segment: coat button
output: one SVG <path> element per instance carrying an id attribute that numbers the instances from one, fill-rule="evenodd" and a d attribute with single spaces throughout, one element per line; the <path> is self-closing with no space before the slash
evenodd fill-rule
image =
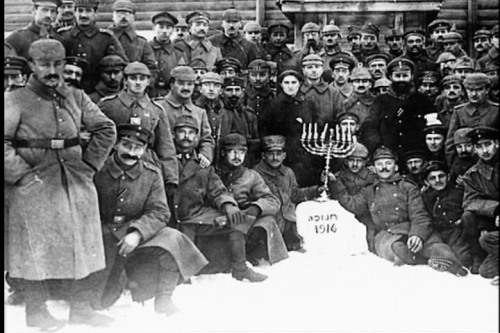
<path id="1" fill-rule="evenodd" d="M 120 198 L 119 201 L 122 202 L 125 200 L 122 198 Z"/>
<path id="2" fill-rule="evenodd" d="M 124 180 L 127 178 L 124 176 L 122 176 L 121 179 Z"/>

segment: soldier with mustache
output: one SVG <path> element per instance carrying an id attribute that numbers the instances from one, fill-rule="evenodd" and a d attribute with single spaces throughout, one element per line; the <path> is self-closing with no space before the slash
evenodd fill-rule
<path id="1" fill-rule="evenodd" d="M 448 165 L 452 165 L 456 156 L 453 144 L 453 136 L 456 130 L 463 127 L 469 127 L 473 128 L 479 126 L 486 126 L 496 128 L 499 126 L 499 108 L 498 103 L 492 102 L 488 99 L 488 94 L 491 81 L 489 77 L 483 73 L 474 73 L 466 76 L 463 84 L 467 93 L 468 102 L 457 106 L 455 108 L 451 118 L 445 145 L 445 152 Z"/>
<path id="2" fill-rule="evenodd" d="M 434 105 L 438 114 L 438 118 L 445 127 L 448 128 L 453 113 L 456 106 L 463 104 L 467 101 L 465 94 L 465 90 L 463 87 L 460 77 L 456 75 L 451 74 L 446 76 L 442 79 L 440 83 L 441 89 L 441 93 L 436 99 Z"/>
<path id="3" fill-rule="evenodd" d="M 89 95 L 93 102 L 97 104 L 101 98 L 108 96 L 117 94 L 122 88 L 123 75 L 123 71 L 126 65 L 125 61 L 120 57 L 116 55 L 110 55 L 103 58 L 99 63 L 100 79 L 95 88 L 95 91 Z"/>
<path id="4" fill-rule="evenodd" d="M 237 59 L 240 63 L 243 70 L 245 70 L 252 61 L 257 58 L 258 52 L 257 47 L 250 41 L 246 40 L 240 32 L 242 25 L 241 21 L 242 17 L 240 12 L 234 8 L 230 8 L 222 13 L 222 27 L 224 31 L 209 38 L 213 45 L 221 49 L 222 56 L 226 58 L 229 57 Z"/>
<path id="5" fill-rule="evenodd" d="M 489 50 L 492 46 L 491 41 L 491 31 L 486 29 L 487 28 L 483 28 L 478 30 L 474 33 L 473 39 L 473 43 L 474 49 L 476 53 L 474 58 L 476 61 L 487 54 Z"/>
<path id="6" fill-rule="evenodd" d="M 429 44 L 425 49 L 427 54 L 431 60 L 436 61 L 440 54 L 444 52 L 443 41 L 443 37 L 445 33 L 449 32 L 451 28 L 451 24 L 449 21 L 442 19 L 436 19 L 430 23 L 427 28 L 429 35 Z"/>
<path id="7" fill-rule="evenodd" d="M 63 27 L 72 26 L 75 24 L 75 19 L 73 1 L 71 0 L 62 0 L 62 4 L 61 5 L 58 9 L 58 13 L 57 18 L 53 25 L 56 30 Z"/>
<path id="8" fill-rule="evenodd" d="M 427 186 L 427 190 L 422 195 L 426 207 L 432 218 L 433 227 L 440 235 L 444 243 L 450 246 L 450 247 L 465 267 L 470 267 L 472 263 L 472 258 L 468 244 L 463 237 L 463 227 L 461 223 L 461 218 L 464 211 L 462 207 L 464 190 L 464 187 L 455 183 L 450 174 L 445 162 L 433 160 L 428 162 L 424 168 L 423 173 L 424 182 Z"/>
<path id="9" fill-rule="evenodd" d="M 414 73 L 415 83 L 420 73 L 426 71 L 437 71 L 438 67 L 436 63 L 429 58 L 424 48 L 425 44 L 425 33 L 423 30 L 416 28 L 411 28 L 405 31 L 404 38 L 406 50 L 403 56 L 411 60 L 415 65 L 415 69 Z"/>
<path id="10" fill-rule="evenodd" d="M 271 68 L 268 62 L 261 59 L 256 59 L 249 64 L 248 69 L 248 82 L 244 94 L 243 103 L 253 109 L 258 118 L 267 108 L 271 100 L 275 97 L 275 93 L 270 84 L 270 74 Z"/>
<path id="11" fill-rule="evenodd" d="M 447 271 L 458 276 L 466 276 L 467 272 L 449 246 L 441 241 L 440 236 L 431 228 L 432 220 L 424 205 L 419 189 L 412 183 L 402 178 L 398 173 L 397 158 L 394 152 L 382 145 L 373 154 L 373 160 L 376 176 L 374 183 L 362 188 L 357 194 L 349 194 L 345 185 L 333 175 L 329 175 L 329 186 L 333 197 L 337 199 L 344 208 L 357 215 L 369 214 L 374 224 L 375 229 L 374 248 L 377 255 L 398 265 L 416 265 L 427 264 L 438 271 Z"/>
<path id="12" fill-rule="evenodd" d="M 467 134 L 473 129 L 468 127 L 464 127 L 455 131 L 454 136 L 454 145 L 457 155 L 457 156 L 450 167 L 450 174 L 452 179 L 459 185 L 463 185 L 463 177 L 466 171 L 476 163 L 478 159 L 477 155 L 474 150 L 474 147 L 470 138 Z"/>
<path id="13" fill-rule="evenodd" d="M 83 73 L 88 67 L 88 63 L 83 59 L 76 57 L 67 57 L 65 60 L 65 64 L 62 76 L 64 80 L 67 84 L 76 88 L 81 89 L 81 81 Z"/>
<path id="14" fill-rule="evenodd" d="M 178 175 L 175 158 L 175 151 L 170 128 L 164 109 L 158 102 L 151 100 L 145 92 L 150 83 L 150 72 L 145 64 L 138 62 L 132 62 L 124 68 L 125 86 L 118 94 L 112 95 L 101 99 L 98 105 L 103 112 L 117 125 L 124 124 L 140 125 L 153 133 L 145 154 L 144 160 L 160 168 L 162 172 L 165 188 L 170 193 L 175 189 L 178 183 Z"/>
<path id="15" fill-rule="evenodd" d="M 31 23 L 26 27 L 22 28 L 11 33 L 4 41 L 14 49 L 16 55 L 29 60 L 29 47 L 36 40 L 48 38 L 55 39 L 63 43 L 63 37 L 54 29 L 52 25 L 56 18 L 57 10 L 62 4 L 61 0 L 34 0 L 32 9 L 33 19 Z M 28 74 L 32 72 L 28 67 Z"/>

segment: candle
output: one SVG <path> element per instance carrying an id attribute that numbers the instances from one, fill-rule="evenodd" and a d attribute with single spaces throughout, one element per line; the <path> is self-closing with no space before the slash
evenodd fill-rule
<path id="1" fill-rule="evenodd" d="M 318 124 L 316 123 L 314 123 L 314 132 L 313 139 L 316 140 L 318 139 L 318 130 L 317 132 Z"/>
<path id="2" fill-rule="evenodd" d="M 304 123 L 302 127 L 303 127 L 302 136 L 301 135 L 301 140 L 305 140 L 306 136 L 306 124 Z"/>

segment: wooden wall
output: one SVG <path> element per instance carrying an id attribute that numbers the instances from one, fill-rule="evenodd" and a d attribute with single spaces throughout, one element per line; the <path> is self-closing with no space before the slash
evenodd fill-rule
<path id="1" fill-rule="evenodd" d="M 136 21 L 135 25 L 137 30 L 149 30 L 153 27 L 150 20 L 151 16 L 160 11 L 170 11 L 173 15 L 185 17 L 190 12 L 196 10 L 202 10 L 208 12 L 211 16 L 210 28 L 215 29 L 220 29 L 221 17 L 224 10 L 230 7 L 233 1 L 200 1 L 178 0 L 174 1 L 156 0 L 135 0 L 137 6 Z M 241 11 L 244 22 L 256 20 L 257 16 L 257 6 L 259 5 L 264 14 L 262 18 L 264 22 L 275 21 L 290 22 L 277 6 L 275 0 L 234 0 L 235 7 Z M 31 11 L 32 5 L 31 0 L 4 0 L 4 31 L 11 31 L 26 26 L 31 21 L 32 17 Z M 101 27 L 106 27 L 110 25 L 112 20 L 112 5 L 115 0 L 101 0 L 98 9 L 98 25 Z"/>

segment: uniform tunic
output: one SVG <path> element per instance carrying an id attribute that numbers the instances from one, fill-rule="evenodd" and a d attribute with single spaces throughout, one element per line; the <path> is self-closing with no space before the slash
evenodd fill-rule
<path id="1" fill-rule="evenodd" d="M 447 245 L 443 244 L 438 234 L 433 232 L 431 218 L 425 207 L 418 188 L 413 184 L 403 179 L 398 173 L 385 180 L 378 180 L 373 184 L 366 187 L 355 195 L 348 195 L 345 187 L 338 181 L 333 184 L 333 192 L 342 206 L 355 214 L 362 214 L 369 212 L 377 230 L 375 237 L 375 250 L 378 255 L 393 262 L 396 258 L 391 247 L 393 243 L 404 237 L 418 236 L 423 242 L 423 248 L 419 253 L 425 257 L 442 257 L 457 261 L 459 261 Z"/>
<path id="2" fill-rule="evenodd" d="M 97 273 L 95 277 L 97 298 L 101 299 L 103 295 L 108 293 L 117 286 L 108 284 L 118 284 L 119 278 L 126 264 L 125 261 L 133 258 L 135 254 L 147 248 L 160 248 L 170 253 L 174 259 L 183 280 L 187 280 L 193 275 L 199 272 L 208 262 L 192 242 L 181 232 L 166 226 L 171 214 L 167 205 L 163 181 L 160 170 L 148 162 L 140 161 L 130 169 L 125 172 L 117 163 L 114 154 L 108 158 L 104 167 L 96 174 L 94 179 L 99 197 L 99 204 L 104 240 L 106 247 L 106 269 Z M 126 259 L 118 255 L 118 248 L 117 243 L 126 235 L 135 230 L 141 234 L 141 241 L 138 247 L 128 255 Z M 145 262 L 134 261 L 133 266 L 128 265 L 127 270 L 144 271 L 149 268 Z M 132 297 L 136 299 L 136 293 L 145 294 L 145 291 L 132 288 Z M 147 274 L 160 274 L 155 271 Z"/>
<path id="3" fill-rule="evenodd" d="M 195 59 L 200 59 L 204 61 L 208 69 L 211 70 L 214 66 L 217 61 L 223 58 L 220 48 L 213 45 L 209 39 L 204 39 L 200 41 L 193 39 L 188 38 L 188 41 L 181 41 L 176 43 L 185 53 L 187 57 L 188 63 Z"/>
<path id="4" fill-rule="evenodd" d="M 234 197 L 240 209 L 244 210 L 252 206 L 260 207 L 261 213 L 255 221 L 247 221 L 233 227 L 245 234 L 249 234 L 251 230 L 257 227 L 263 228 L 266 232 L 267 247 L 269 260 L 271 264 L 275 263 L 281 260 L 288 258 L 287 250 L 279 229 L 274 219 L 274 215 L 278 212 L 280 203 L 277 197 L 273 195 L 271 191 L 257 171 L 241 166 L 234 170 L 222 167 L 218 171 L 224 184 Z"/>
<path id="5" fill-rule="evenodd" d="M 172 132 L 165 114 L 165 111 L 157 102 L 153 101 L 146 95 L 137 98 L 128 93 L 126 90 L 122 90 L 118 94 L 104 98 L 97 104 L 103 112 L 118 125 L 131 123 L 140 125 L 152 131 L 155 135 L 150 147 L 155 153 L 148 152 L 144 159 L 162 168 L 165 183 L 178 184 L 177 163 L 175 159 L 175 149 L 172 137 Z"/>
<path id="6" fill-rule="evenodd" d="M 311 100 L 316 105 L 318 128 L 323 128 L 326 123 L 331 125 L 335 122 L 337 115 L 342 112 L 342 99 L 339 92 L 336 89 L 329 85 L 321 79 L 319 83 L 312 85 L 307 82 L 303 83 L 300 88 L 301 93 L 306 97 L 304 98 Z"/>
<path id="7" fill-rule="evenodd" d="M 93 26 L 83 31 L 78 25 L 71 27 L 61 29 L 61 33 L 64 38 L 64 44 L 66 51 L 66 56 L 76 56 L 85 59 L 89 64 L 88 69 L 83 73 L 82 82 L 82 86 L 87 94 L 94 92 L 97 83 L 100 79 L 100 72 L 99 63 L 104 56 L 113 55 L 118 55 L 128 63 L 128 59 L 120 43 L 111 31 L 99 28 L 95 23 Z"/>
<path id="8" fill-rule="evenodd" d="M 401 96 L 395 94 L 389 89 L 389 93 L 377 96 L 369 111 L 368 117 L 365 120 L 361 129 L 363 136 L 363 140 L 370 152 L 375 151 L 378 146 L 383 145 L 394 151 L 401 157 L 404 152 L 413 149 L 425 147 L 425 141 L 423 131 L 426 124 L 425 114 L 433 112 L 433 106 L 429 99 L 425 96 L 417 92 L 411 93 L 409 95 Z"/>
<path id="9" fill-rule="evenodd" d="M 92 180 L 95 171 L 102 167 L 116 139 L 115 124 L 102 113 L 83 91 L 69 87 L 62 82 L 55 90 L 43 85 L 33 75 L 25 87 L 14 90 L 5 94 L 4 109 L 4 181 L 12 186 L 9 206 L 9 264 L 6 268 L 12 277 L 34 280 L 59 279 L 82 279 L 91 273 L 104 268 L 104 250 L 102 240 L 96 190 Z M 93 135 L 84 152 L 80 145 L 59 149 L 33 148 L 17 148 L 12 144 L 17 140 L 77 138 L 82 127 Z"/>
<path id="10" fill-rule="evenodd" d="M 257 58 L 258 52 L 257 47 L 251 42 L 247 40 L 239 33 L 235 38 L 230 38 L 222 32 L 221 33 L 214 35 L 209 38 L 213 45 L 220 48 L 222 56 L 225 58 L 230 57 L 237 59 L 242 65 L 242 69 L 246 69 L 248 66 L 248 64 Z"/>
<path id="11" fill-rule="evenodd" d="M 455 185 L 454 181 L 449 181 L 445 189 L 440 191 L 436 191 L 430 188 L 422 194 L 425 206 L 432 218 L 434 229 L 439 232 L 444 242 L 447 243 L 461 261 L 463 265 L 468 266 L 471 264 L 471 256 L 468 245 L 464 240 L 462 226 L 454 224 L 461 218 L 463 212 L 462 205 L 464 191 L 463 187 Z"/>
<path id="12" fill-rule="evenodd" d="M 199 136 L 198 152 L 207 158 L 209 161 L 213 161 L 215 143 L 212 135 L 209 121 L 205 110 L 193 104 L 190 100 L 183 103 L 179 101 L 170 93 L 163 98 L 157 100 L 162 107 L 164 108 L 170 128 L 172 132 L 172 138 L 174 135 L 174 128 L 176 119 L 181 115 L 185 115 L 186 114 L 192 116 L 196 121 L 198 125 L 198 138 Z"/>
<path id="13" fill-rule="evenodd" d="M 151 45 L 156 60 L 156 64 L 158 68 L 158 75 L 154 86 L 150 94 L 153 97 L 164 96 L 169 92 L 170 72 L 173 68 L 182 63 L 187 65 L 187 57 L 182 49 L 178 45 L 171 42 L 165 43 L 161 43 L 155 38 L 148 43 Z"/>
<path id="14" fill-rule="evenodd" d="M 47 30 L 46 28 L 42 28 L 34 23 L 34 20 L 26 27 L 15 31 L 6 38 L 5 40 L 15 51 L 17 55 L 22 57 L 28 60 L 30 59 L 29 52 L 29 48 L 32 43 L 37 40 L 42 39 L 48 38 L 57 40 L 63 43 L 63 36 L 56 32 L 56 31 L 52 26 Z"/>
<path id="15" fill-rule="evenodd" d="M 369 93 L 363 94 L 362 95 L 354 92 L 343 102 L 343 107 L 345 112 L 349 112 L 353 113 L 357 115 L 359 119 L 359 124 L 360 128 L 368 116 L 370 107 L 372 106 L 376 97 Z"/>
<path id="16" fill-rule="evenodd" d="M 277 69 L 278 73 L 279 73 L 287 69 L 292 69 L 300 71 L 300 64 L 295 56 L 289 48 L 285 45 L 278 48 L 269 43 L 265 51 L 270 55 L 272 61 L 277 64 Z"/>
<path id="17" fill-rule="evenodd" d="M 456 152 L 454 146 L 454 134 L 457 129 L 465 127 L 474 128 L 478 126 L 486 126 L 494 128 L 498 128 L 500 124 L 499 121 L 499 108 L 498 103 L 492 102 L 486 99 L 484 102 L 478 105 L 474 105 L 469 102 L 456 106 L 451 118 L 445 144 L 445 152 L 448 164 L 451 165 L 456 155 Z"/>
<path id="18" fill-rule="evenodd" d="M 129 61 L 133 62 L 137 61 L 145 64 L 151 72 L 150 85 L 154 86 L 158 73 L 158 67 L 152 47 L 144 37 L 137 35 L 132 26 L 125 29 L 118 28 L 113 25 L 108 28 L 113 32 L 114 35 L 119 41 Z"/>

